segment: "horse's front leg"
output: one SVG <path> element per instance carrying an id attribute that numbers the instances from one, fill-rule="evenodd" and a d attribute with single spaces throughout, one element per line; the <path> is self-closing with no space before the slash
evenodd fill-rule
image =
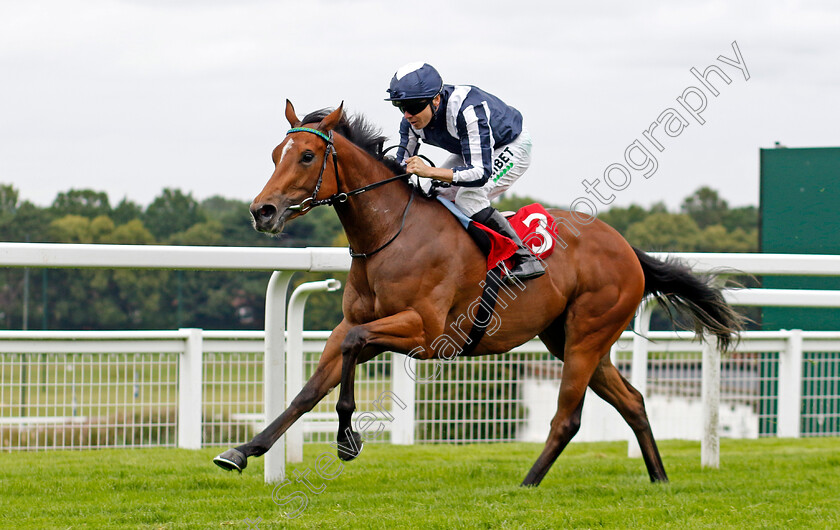
<path id="1" fill-rule="evenodd" d="M 214 463 L 227 470 L 237 470 L 241 472 L 247 465 L 247 458 L 251 456 L 260 456 L 267 452 L 292 424 L 324 398 L 339 382 L 341 374 L 341 344 L 345 337 L 350 326 L 344 321 L 332 331 L 319 361 L 317 369 L 291 403 L 287 409 L 249 442 L 240 446 L 228 450 L 214 458 Z"/>
<path id="2" fill-rule="evenodd" d="M 406 353 L 414 349 L 425 346 L 423 322 L 418 313 L 413 310 L 407 310 L 390 316 L 351 328 L 347 334 L 341 346 L 342 356 L 341 387 L 336 408 L 339 417 L 338 442 L 338 457 L 347 462 L 357 457 L 362 448 L 361 436 L 352 430 L 352 414 L 355 410 L 354 384 L 355 368 L 362 356 L 368 359 L 383 351 L 390 351 Z"/>

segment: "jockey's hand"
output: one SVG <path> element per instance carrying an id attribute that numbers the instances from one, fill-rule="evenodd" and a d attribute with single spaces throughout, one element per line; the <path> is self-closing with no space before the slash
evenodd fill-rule
<path id="1" fill-rule="evenodd" d="M 426 164 L 420 157 L 414 156 L 407 159 L 406 170 L 407 173 L 411 173 L 420 177 L 431 178 L 432 176 L 429 171 L 432 168 Z"/>
<path id="2" fill-rule="evenodd" d="M 445 168 L 437 168 L 428 166 L 420 157 L 415 156 L 407 159 L 406 164 L 406 172 L 416 175 L 419 177 L 430 178 L 447 182 L 452 182 L 453 173 L 451 169 Z"/>

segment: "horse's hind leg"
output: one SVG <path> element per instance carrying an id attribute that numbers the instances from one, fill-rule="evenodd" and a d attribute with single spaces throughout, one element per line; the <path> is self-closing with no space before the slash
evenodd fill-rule
<path id="1" fill-rule="evenodd" d="M 608 356 L 604 356 L 595 371 L 589 385 L 599 396 L 614 407 L 632 429 L 639 443 L 646 466 L 652 482 L 664 482 L 668 481 L 660 455 L 649 424 L 642 395 L 627 381 L 621 375 L 613 364 Z"/>
<path id="2" fill-rule="evenodd" d="M 551 422 L 550 432 L 544 448 L 542 452 L 522 483 L 523 486 L 538 486 L 554 462 L 579 429 L 585 391 L 590 378 L 597 365 L 598 359 L 597 355 L 584 350 L 567 349 L 564 356 L 565 360 L 558 399 L 558 409 Z"/>
<path id="3" fill-rule="evenodd" d="M 538 486 L 554 462 L 579 429 L 585 391 L 592 375 L 597 367 L 606 338 L 603 329 L 590 334 L 574 332 L 571 336 L 582 337 L 574 343 L 566 341 L 566 332 L 563 319 L 558 319 L 551 327 L 539 335 L 552 354 L 564 361 L 558 401 L 558 409 L 551 423 L 551 429 L 544 449 L 522 483 L 523 486 Z M 566 323 L 567 326 L 574 328 L 573 324 Z"/>
<path id="4" fill-rule="evenodd" d="M 607 287 L 578 296 L 561 317 L 539 335 L 551 353 L 564 361 L 556 414 L 552 420 L 550 432 L 543 451 L 523 481 L 522 486 L 535 486 L 539 484 L 553 463 L 578 430 L 585 392 L 603 357 L 608 356 L 610 348 L 633 317 L 640 295 L 627 288 L 624 292 Z"/>

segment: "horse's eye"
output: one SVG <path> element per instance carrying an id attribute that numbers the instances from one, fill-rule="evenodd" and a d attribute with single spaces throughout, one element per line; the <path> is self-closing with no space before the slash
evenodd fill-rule
<path id="1" fill-rule="evenodd" d="M 304 163 L 309 163 L 313 161 L 315 157 L 314 153 L 310 152 L 312 151 L 306 151 L 301 157 L 301 162 Z"/>

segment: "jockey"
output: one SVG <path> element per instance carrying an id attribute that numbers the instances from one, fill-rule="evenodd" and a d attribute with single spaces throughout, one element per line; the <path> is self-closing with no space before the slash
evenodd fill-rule
<path id="1" fill-rule="evenodd" d="M 524 245 L 506 218 L 490 205 L 490 201 L 509 188 L 530 166 L 531 138 L 523 126 L 520 112 L 489 93 L 471 85 L 444 85 L 441 77 L 433 66 L 418 61 L 401 67 L 392 77 L 387 99 L 403 113 L 400 129 L 400 146 L 397 152 L 397 161 L 406 166 L 407 173 L 450 183 L 453 187 L 444 190 L 441 195 L 452 200 L 466 214 L 474 220 L 513 240 L 520 247 L 514 255 L 515 265 L 509 273 L 520 281 L 544 275 L 544 268 Z M 421 141 L 448 150 L 452 155 L 440 168 L 429 167 L 416 155 Z"/>

